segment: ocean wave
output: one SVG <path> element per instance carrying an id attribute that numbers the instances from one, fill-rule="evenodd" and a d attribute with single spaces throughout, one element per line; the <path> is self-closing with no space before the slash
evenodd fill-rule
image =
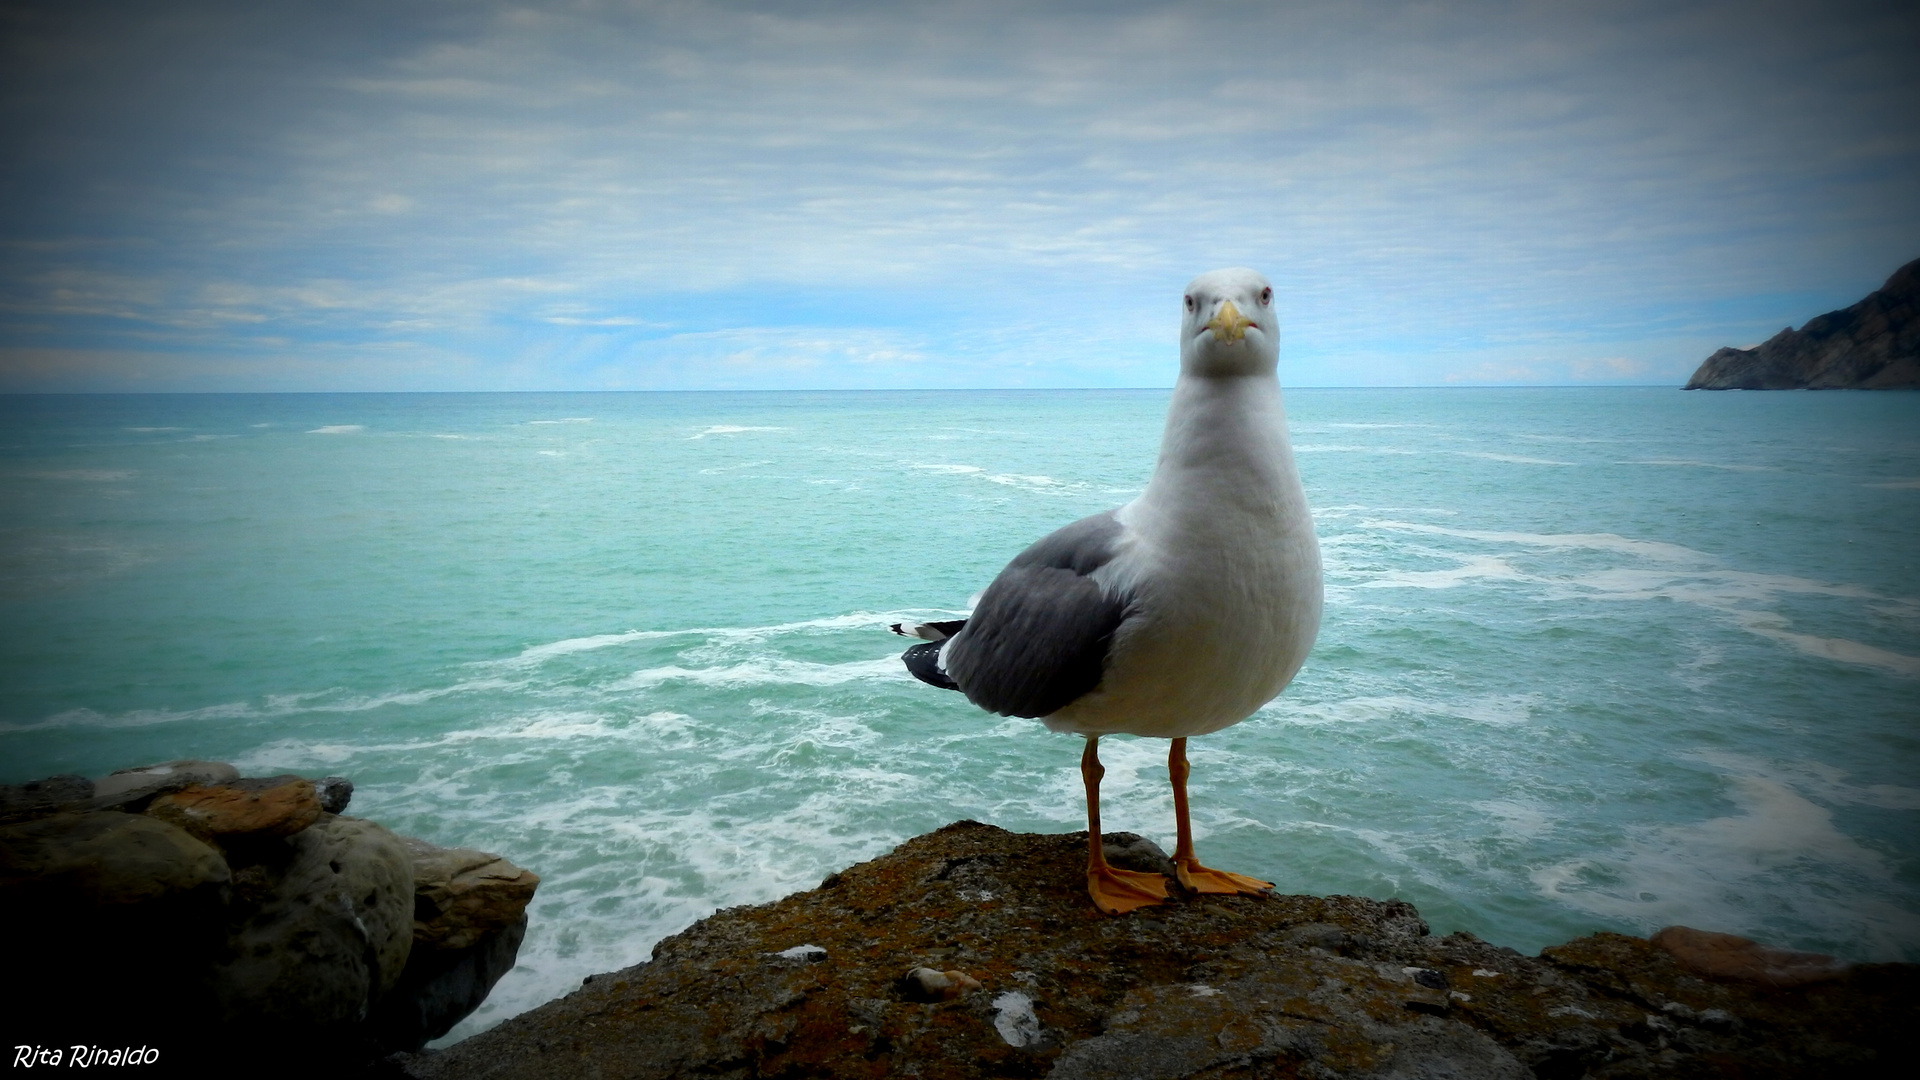
<path id="1" fill-rule="evenodd" d="M 1458 456 L 1518 464 L 1530 464 L 1554 466 L 1574 466 L 1578 463 L 1492 452 L 1478 451 L 1448 450 L 1442 452 Z"/>
<path id="2" fill-rule="evenodd" d="M 1739 812 L 1694 822 L 1637 829 L 1623 845 L 1608 853 L 1571 859 L 1538 868 L 1528 875 L 1539 894 L 1579 910 L 1629 922 L 1646 932 L 1675 923 L 1705 924 L 1765 940 L 1782 916 L 1823 931 L 1837 941 L 1862 942 L 1863 959 L 1902 959 L 1920 943 L 1920 915 L 1879 898 L 1897 876 L 1892 862 L 1835 827 L 1831 810 L 1809 799 L 1796 785 L 1798 777 L 1726 755 L 1716 760 L 1736 767 L 1725 775 L 1726 793 Z"/>
<path id="3" fill-rule="evenodd" d="M 566 425 L 592 423 L 593 417 L 572 417 L 574 418 L 544 419 L 526 421 L 529 425 Z"/>
<path id="4" fill-rule="evenodd" d="M 1594 599 L 1625 602 L 1664 599 L 1708 609 L 1735 627 L 1810 657 L 1879 670 L 1906 678 L 1920 678 L 1920 657 L 1845 638 L 1802 633 L 1790 629 L 1792 620 L 1770 607 L 1786 596 L 1814 596 L 1867 601 L 1879 614 L 1896 618 L 1920 617 L 1920 603 L 1905 598 L 1885 597 L 1865 588 L 1798 577 L 1712 568 L 1712 556 L 1680 545 L 1632 539 L 1612 534 L 1542 534 L 1477 531 L 1398 521 L 1368 520 L 1361 527 L 1539 548 L 1586 550 L 1634 556 L 1658 566 L 1630 566 L 1584 572 L 1524 571 L 1511 563 L 1512 556 L 1424 551 L 1415 554 L 1455 560 L 1455 566 L 1437 570 L 1356 571 L 1339 555 L 1344 547 L 1364 547 L 1364 540 L 1330 543 L 1328 565 L 1334 589 L 1449 589 L 1483 582 L 1506 582 L 1539 586 L 1544 599 Z M 1364 573 L 1362 581 L 1342 580 Z"/>
<path id="5" fill-rule="evenodd" d="M 685 682 L 708 686 L 737 687 L 756 685 L 812 686 L 816 687 L 837 685 L 851 681 L 877 678 L 896 679 L 908 677 L 897 657 L 891 654 L 880 658 L 833 664 L 774 658 L 708 668 L 690 668 L 678 665 L 669 665 L 637 671 L 607 687 L 613 691 L 648 688 L 671 682 Z"/>
<path id="6" fill-rule="evenodd" d="M 917 609 L 913 611 L 877 612 L 857 612 L 754 627 L 700 627 L 665 630 L 636 630 L 572 638 L 526 647 L 512 658 L 474 662 L 481 665 L 499 664 L 520 665 L 539 663 L 556 657 L 643 641 L 690 637 L 703 637 L 725 642 L 751 642 L 782 634 L 806 633 L 868 627 L 884 629 L 893 623 L 963 616 L 965 612 L 931 609 Z"/>
<path id="7" fill-rule="evenodd" d="M 1343 445 L 1309 444 L 1297 444 L 1292 447 L 1293 453 L 1338 453 L 1342 452 L 1369 453 L 1409 456 L 1419 456 L 1427 451 L 1390 447 Z"/>
<path id="8" fill-rule="evenodd" d="M 1059 491 L 1082 488 L 1082 484 L 1065 482 L 1045 475 L 1002 473 L 991 473 L 981 466 L 962 464 L 904 461 L 904 465 L 915 470 L 947 475 L 961 475 L 974 476 L 991 483 L 1037 490 Z"/>
<path id="9" fill-rule="evenodd" d="M 1620 464 L 1658 466 L 1707 468 L 1728 471 L 1782 471 L 1777 467 L 1771 466 L 1721 463 L 1686 459 L 1650 459 L 1624 461 Z"/>
<path id="10" fill-rule="evenodd" d="M 316 434 L 325 434 L 332 435 L 358 433 L 366 430 L 365 425 L 351 424 L 327 425 L 309 430 L 305 433 Z"/>
<path id="11" fill-rule="evenodd" d="M 1517 543 L 1527 546 L 1554 549 L 1582 549 L 1632 554 L 1668 562 L 1695 562 L 1711 560 L 1711 556 L 1684 546 L 1657 541 L 1637 540 L 1610 533 L 1552 534 L 1466 530 L 1426 524 L 1387 520 L 1366 520 L 1361 527 L 1446 536 L 1488 542 Z"/>
<path id="12" fill-rule="evenodd" d="M 1492 695 L 1461 701 L 1420 698 L 1402 694 L 1382 694 L 1345 697 L 1313 702 L 1304 702 L 1283 696 L 1262 707 L 1260 713 L 1288 725 L 1366 724 L 1400 717 L 1457 719 L 1495 727 L 1512 727 L 1529 723 L 1544 700 L 1540 694 Z"/>
<path id="13" fill-rule="evenodd" d="M 731 435 L 752 432 L 771 432 L 792 430 L 790 428 L 773 426 L 727 425 L 712 425 L 694 434 L 686 437 L 690 440 L 697 440 L 720 435 Z"/>
<path id="14" fill-rule="evenodd" d="M 60 470 L 26 471 L 11 473 L 17 478 L 58 481 L 76 481 L 93 483 L 114 482 L 128 480 L 138 474 L 132 470 L 84 469 L 66 469 Z"/>
<path id="15" fill-rule="evenodd" d="M 307 713 L 359 713 L 395 706 L 415 706 L 455 695 L 525 690 L 524 681 L 490 678 L 464 681 L 447 686 L 376 694 L 348 694 L 339 687 L 321 691 L 266 696 L 262 702 L 230 702 L 190 709 L 141 709 L 118 713 L 105 713 L 89 708 L 67 710 L 36 721 L 21 723 L 0 723 L 0 733 L 73 728 L 119 729 L 201 721 L 277 719 Z"/>

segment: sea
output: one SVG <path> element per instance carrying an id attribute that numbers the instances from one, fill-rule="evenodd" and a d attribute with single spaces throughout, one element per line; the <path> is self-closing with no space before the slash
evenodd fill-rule
<path id="1" fill-rule="evenodd" d="M 0 396 L 0 783 L 194 757 L 232 762 L 247 774 L 346 775 L 356 784 L 350 812 L 437 844 L 495 851 L 542 877 L 518 964 L 450 1042 L 647 957 L 655 942 L 724 907 L 770 901 L 959 818 L 1049 834 L 1085 828 L 1077 738 L 981 711 L 907 675 L 891 622 L 959 617 L 1007 559 L 1047 531 L 1136 496 L 1153 469 L 1168 391 Z M 1675 922 L 1856 960 L 1920 960 L 1920 397 L 1908 392 L 1685 392 L 1667 387 L 1289 390 L 1290 430 L 1325 557 L 1327 609 L 1315 650 L 1290 688 L 1242 724 L 1191 742 L 1193 821 L 1202 859 L 1303 893 L 1403 897 L 1440 933 L 1462 930 L 1525 952 L 1602 929 L 1641 935 Z M 1104 739 L 1104 826 L 1173 843 L 1164 740 Z"/>

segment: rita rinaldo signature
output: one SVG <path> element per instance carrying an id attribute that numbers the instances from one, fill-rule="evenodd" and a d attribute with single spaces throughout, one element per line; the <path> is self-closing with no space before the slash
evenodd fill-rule
<path id="1" fill-rule="evenodd" d="M 87 1068 L 95 1066 L 129 1066 L 150 1065 L 158 1062 L 160 1054 L 159 1048 L 146 1046 L 109 1048 L 85 1045 L 75 1045 L 63 1048 L 21 1044 L 14 1047 L 13 1067 L 32 1067 L 39 1065 Z"/>

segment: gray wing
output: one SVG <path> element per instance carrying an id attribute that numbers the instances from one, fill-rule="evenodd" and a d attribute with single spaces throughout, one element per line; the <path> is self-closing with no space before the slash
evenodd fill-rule
<path id="1" fill-rule="evenodd" d="M 1111 510 L 1070 524 L 1038 541 L 1012 560 L 988 587 L 963 629 L 945 645 L 945 672 L 975 705 L 999 714 L 1035 718 L 1050 715 L 1096 687 L 1103 677 L 1106 657 L 1114 635 L 1129 613 L 1130 597 L 1109 595 L 1089 575 L 1115 558 L 1122 529 Z"/>

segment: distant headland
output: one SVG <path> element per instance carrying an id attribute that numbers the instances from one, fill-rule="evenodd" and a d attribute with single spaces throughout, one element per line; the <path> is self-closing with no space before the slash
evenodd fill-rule
<path id="1" fill-rule="evenodd" d="M 1684 389 L 1877 389 L 1920 388 L 1920 262 L 1919 258 L 1895 271 L 1884 286 L 1850 307 L 1820 315 L 1797 330 L 1788 327 L 1753 349 L 1721 348 L 1704 361 Z"/>

